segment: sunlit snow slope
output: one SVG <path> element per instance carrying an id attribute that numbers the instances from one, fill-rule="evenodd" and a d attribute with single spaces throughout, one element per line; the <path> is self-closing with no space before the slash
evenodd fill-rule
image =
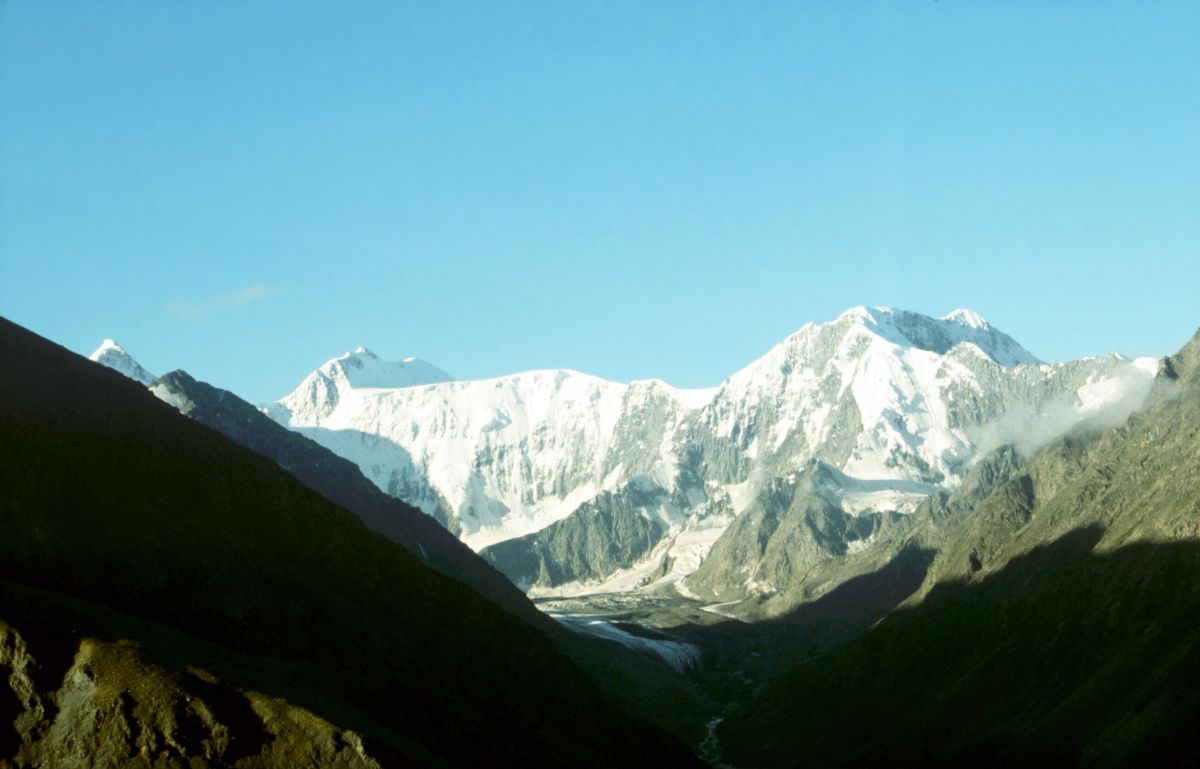
<path id="1" fill-rule="evenodd" d="M 353 461 L 381 488 L 435 515 L 477 550 L 495 544 L 484 553 L 523 587 L 542 594 L 674 585 L 679 591 L 725 530 L 774 481 L 816 461 L 836 471 L 831 498 L 845 513 L 910 510 L 926 493 L 958 484 L 981 445 L 1031 437 L 1030 422 L 1057 429 L 1087 414 L 1133 408 L 1149 386 L 1154 366 L 1111 355 L 1049 366 L 971 311 L 957 310 L 939 319 L 888 308 L 856 307 L 825 324 L 808 324 L 741 371 L 710 390 L 679 390 L 657 380 L 621 384 L 566 370 L 534 371 L 483 381 L 453 381 L 437 368 L 418 361 L 387 363 L 361 349 L 326 363 L 289 395 L 265 409 L 271 416 Z"/>
<path id="2" fill-rule="evenodd" d="M 149 372 L 135 360 L 121 347 L 111 339 L 105 339 L 99 347 L 89 356 L 90 360 L 97 362 L 147 386 L 153 383 L 157 377 Z"/>

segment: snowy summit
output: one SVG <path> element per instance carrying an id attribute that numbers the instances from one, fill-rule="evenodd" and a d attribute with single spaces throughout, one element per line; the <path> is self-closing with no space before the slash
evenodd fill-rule
<path id="1" fill-rule="evenodd" d="M 150 385 L 158 378 L 142 366 L 119 345 L 113 339 L 106 339 L 88 358 L 146 386 Z"/>
<path id="2" fill-rule="evenodd" d="M 396 362 L 386 361 L 364 346 L 328 361 L 306 377 L 295 390 L 271 407 L 272 416 L 278 419 L 309 420 L 317 424 L 336 410 L 340 402 L 350 393 L 361 390 L 398 389 L 451 382 L 453 377 L 433 364 L 411 357 Z"/>
<path id="3" fill-rule="evenodd" d="M 972 345 L 995 362 L 1005 367 L 1024 364 L 1037 364 L 1042 363 L 1008 335 L 996 329 L 975 312 L 965 309 L 957 309 L 940 318 L 933 318 L 910 311 L 885 307 L 871 307 L 859 306 L 842 313 L 837 320 L 856 322 L 870 333 L 902 347 L 923 350 L 941 355 L 960 345 Z"/>
<path id="4" fill-rule="evenodd" d="M 1119 398 L 1133 382 L 1139 391 L 1151 378 L 1125 361 L 1109 357 L 1047 366 L 1011 338 L 970 310 L 956 310 L 940 318 L 892 308 L 856 307 L 823 324 L 810 323 L 713 389 L 682 391 L 656 379 L 622 384 L 568 370 L 531 371 L 487 380 L 459 381 L 421 361 L 385 362 L 364 348 L 329 361 L 310 374 L 293 393 L 264 409 L 273 418 L 351 460 L 383 490 L 427 511 L 476 549 L 537 532 L 579 511 L 582 517 L 599 505 L 639 511 L 659 531 L 661 549 L 679 545 L 670 555 L 682 574 L 696 565 L 706 545 L 773 480 L 815 459 L 846 477 L 840 503 L 853 512 L 865 506 L 905 512 L 930 492 L 956 486 L 972 463 L 977 428 L 1016 407 L 1033 410 L 1059 399 L 1072 414 L 1086 402 Z"/>

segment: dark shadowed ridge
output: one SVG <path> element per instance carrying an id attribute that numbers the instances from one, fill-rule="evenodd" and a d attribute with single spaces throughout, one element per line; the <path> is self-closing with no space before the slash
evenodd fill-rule
<path id="1" fill-rule="evenodd" d="M 307 724 L 298 707 L 364 736 L 364 750 L 387 766 L 521 766 L 560 767 L 699 766 L 687 749 L 660 731 L 615 712 L 582 673 L 554 650 L 545 635 L 423 563 L 266 459 L 179 414 L 138 384 L 0 319 L 0 507 L 0 625 L 9 624 L 0 652 L 12 672 L 21 664 L 23 646 L 50 671 L 83 671 L 65 683 L 56 675 L 29 678 L 46 693 L 39 704 L 0 685 L 0 714 L 21 709 L 16 723 L 44 720 L 47 730 L 0 734 L 0 747 L 28 751 L 71 726 L 72 709 L 54 707 L 55 680 L 122 716 L 79 725 L 82 730 L 104 723 L 135 740 L 129 723 L 184 723 L 169 688 L 190 675 L 225 687 L 204 712 L 219 721 L 223 709 L 236 726 L 256 712 L 262 726 L 240 731 L 243 747 L 262 737 L 256 729 L 283 736 L 280 720 Z M 162 676 L 121 676 L 141 665 L 161 665 Z M 337 756 L 348 733 L 322 728 Z M 162 697 L 146 695 L 138 681 L 162 680 Z M 157 739 L 162 755 L 184 763 L 189 757 Z M 316 751 L 291 760 L 324 767 Z M 136 764 L 133 742 L 117 766 Z M 229 744 L 183 742 L 229 751 Z M 228 704 L 244 694 L 252 708 Z M 88 654 L 101 661 L 82 669 Z"/>
<path id="2" fill-rule="evenodd" d="M 431 517 L 416 508 L 381 491 L 353 464 L 307 437 L 282 426 L 233 393 L 198 381 L 181 370 L 161 376 L 150 389 L 185 415 L 278 464 L 310 488 L 360 517 L 367 526 L 391 539 L 436 570 L 473 588 L 483 597 L 545 632 L 559 650 L 576 662 L 612 701 L 634 716 L 662 726 L 690 742 L 699 741 L 709 705 L 706 698 L 691 681 L 681 678 L 657 655 L 570 630 L 539 611 L 515 585 Z"/>
<path id="3" fill-rule="evenodd" d="M 980 583 L 941 582 L 918 608 L 897 613 L 860 639 L 798 668 L 770 686 L 760 699 L 732 717 L 720 732 L 725 758 L 740 767 L 970 766 L 974 767 L 1195 766 L 1200 758 L 1200 597 L 1200 546 L 1192 542 L 1129 545 L 1107 555 L 1092 550 L 1102 531 L 1088 526 L 1021 557 Z"/>
<path id="4" fill-rule="evenodd" d="M 386 536 L 436 570 L 467 585 L 492 602 L 525 619 L 544 618 L 522 592 L 429 515 L 381 491 L 354 464 L 304 436 L 282 426 L 236 395 L 195 379 L 180 369 L 162 376 L 150 386 L 152 391 L 179 409 L 185 415 L 261 455 L 271 459 L 310 488 L 359 516 L 368 527 Z"/>

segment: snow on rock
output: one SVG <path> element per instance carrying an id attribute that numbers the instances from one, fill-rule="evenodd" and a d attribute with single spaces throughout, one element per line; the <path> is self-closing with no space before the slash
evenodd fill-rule
<path id="1" fill-rule="evenodd" d="M 955 322 L 976 329 L 985 329 L 990 327 L 986 320 L 976 313 L 968 309 L 958 308 L 943 316 L 938 320 Z"/>
<path id="2" fill-rule="evenodd" d="M 112 339 L 105 339 L 99 347 L 90 355 L 89 359 L 116 371 L 146 386 L 150 385 L 158 378 L 143 367 Z"/>
<path id="3" fill-rule="evenodd" d="M 474 549 L 534 532 L 577 511 L 586 502 L 637 483 L 657 483 L 678 509 L 662 542 L 639 565 L 610 576 L 619 589 L 676 584 L 694 570 L 722 531 L 771 479 L 783 477 L 813 459 L 838 470 L 843 481 L 838 501 L 852 515 L 867 509 L 911 510 L 922 495 L 960 483 L 991 425 L 1016 408 L 1037 411 L 1069 401 L 1073 421 L 1106 404 L 1136 402 L 1153 367 L 1111 355 L 1048 366 L 975 313 L 958 309 L 939 319 L 890 308 L 855 307 L 825 324 L 808 324 L 715 388 L 681 391 L 657 379 L 621 384 L 569 370 L 532 371 L 488 380 L 456 381 L 435 367 L 415 361 L 385 363 L 364 349 L 331 360 L 308 376 L 294 392 L 264 409 L 273 417 L 353 461 L 381 488 L 445 520 Z M 560 594 L 602 590 L 605 586 L 539 584 L 535 590 Z"/>
<path id="4" fill-rule="evenodd" d="M 364 346 L 327 362 L 303 380 L 293 392 L 272 406 L 272 416 L 282 420 L 289 419 L 299 424 L 318 424 L 337 409 L 340 399 L 349 392 L 362 389 L 396 389 L 453 381 L 450 375 L 433 365 L 415 358 L 407 358 L 398 362 L 384 361 Z"/>
<path id="5" fill-rule="evenodd" d="M 617 428 L 626 412 L 665 402 L 683 410 L 705 398 L 655 381 L 626 385 L 568 370 L 538 370 L 488 380 L 456 381 L 429 364 L 422 364 L 417 377 L 412 363 L 389 364 L 362 350 L 333 359 L 308 376 L 294 392 L 264 410 L 274 418 L 355 462 L 381 488 L 433 514 L 455 519 L 463 540 L 476 549 L 537 530 L 565 516 L 600 492 L 604 485 L 635 477 L 615 456 Z M 662 456 L 662 444 L 643 441 L 639 445 L 656 460 Z M 639 467 L 660 464 L 650 460 L 632 463 Z"/>

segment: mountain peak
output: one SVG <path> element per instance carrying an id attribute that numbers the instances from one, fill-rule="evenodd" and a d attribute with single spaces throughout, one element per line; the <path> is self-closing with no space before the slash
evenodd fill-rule
<path id="1" fill-rule="evenodd" d="M 385 361 L 368 348 L 360 347 L 329 360 L 307 376 L 294 391 L 268 408 L 268 413 L 278 420 L 285 420 L 297 414 L 304 413 L 317 420 L 327 417 L 332 413 L 347 392 L 362 389 L 395 389 L 449 382 L 455 379 L 439 367 L 411 356 L 400 361 Z"/>
<path id="2" fill-rule="evenodd" d="M 870 321 L 875 317 L 873 312 L 890 312 L 892 309 L 885 307 L 878 307 L 872 308 L 865 305 L 857 305 L 846 310 L 837 316 L 836 321 L 849 320 Z"/>
<path id="3" fill-rule="evenodd" d="M 116 371 L 127 377 L 147 386 L 153 383 L 157 377 L 142 366 L 119 345 L 112 338 L 106 338 L 96 350 L 90 355 L 89 359 Z"/>
<path id="4" fill-rule="evenodd" d="M 1025 364 L 1037 364 L 1041 362 L 1010 337 L 997 329 L 972 310 L 959 308 L 940 318 L 936 318 L 898 308 L 858 306 L 845 311 L 831 324 L 825 324 L 819 328 L 849 322 L 880 338 L 902 347 L 916 348 L 943 355 L 960 344 L 972 344 L 999 365 L 1006 366 Z"/>
<path id="5" fill-rule="evenodd" d="M 317 370 L 334 379 L 343 379 L 349 388 L 400 388 L 453 381 L 453 377 L 434 365 L 413 357 L 394 362 L 384 360 L 368 348 L 362 346 L 329 361 Z"/>
<path id="6" fill-rule="evenodd" d="M 941 317 L 940 320 L 960 323 L 971 328 L 982 329 L 990 328 L 990 324 L 983 318 L 972 310 L 961 308 L 957 308 L 946 315 Z"/>

